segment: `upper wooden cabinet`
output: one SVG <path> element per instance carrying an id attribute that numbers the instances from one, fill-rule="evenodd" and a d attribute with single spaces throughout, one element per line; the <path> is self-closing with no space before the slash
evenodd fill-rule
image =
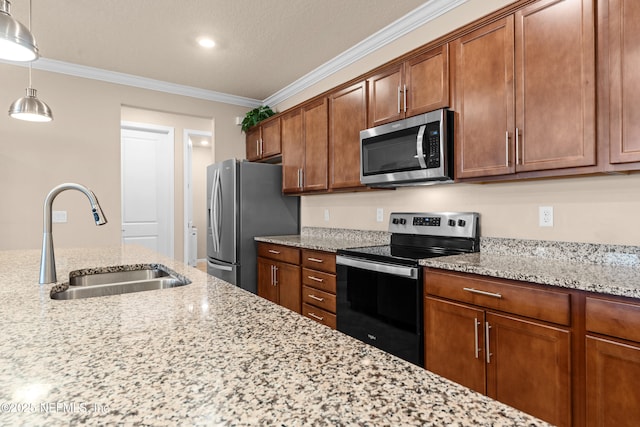
<path id="1" fill-rule="evenodd" d="M 456 177 L 460 178 L 507 174 L 515 172 L 513 142 L 508 135 L 513 133 L 515 126 L 513 65 L 514 53 L 514 17 L 510 16 L 462 37 L 452 43 L 452 54 L 455 65 L 455 123 L 454 127 L 455 137 Z"/>
<path id="2" fill-rule="evenodd" d="M 328 98 L 329 102 L 329 189 L 335 189 L 363 187 L 360 181 L 360 131 L 367 128 L 366 82 L 360 82 L 342 90 L 330 94 Z"/>
<path id="3" fill-rule="evenodd" d="M 369 111 L 368 128 L 437 109 L 449 106 L 449 56 L 448 43 L 400 63 L 385 69 L 367 79 L 369 94 Z"/>
<path id="4" fill-rule="evenodd" d="M 609 0 L 608 25 L 609 57 L 608 55 L 610 97 L 609 95 L 610 155 L 610 163 L 617 163 L 640 162 L 640 109 L 638 105 L 640 94 L 640 2 L 632 0 Z"/>
<path id="5" fill-rule="evenodd" d="M 281 154 L 281 144 L 280 121 L 280 117 L 275 117 L 266 120 L 255 126 L 248 131 L 246 137 L 246 158 L 250 161 L 255 161 L 272 157 Z"/>
<path id="6" fill-rule="evenodd" d="M 452 42 L 455 67 L 456 155 L 456 178 L 467 178 L 596 165 L 595 100 L 595 45 L 594 6 L 592 0 L 542 0 L 518 10 L 515 14 L 481 28 Z"/>
<path id="7" fill-rule="evenodd" d="M 281 119 L 282 133 L 281 132 L 283 157 L 282 161 L 283 169 L 283 193 L 297 193 L 301 192 L 327 190 L 328 186 L 328 105 L 327 98 L 322 98 L 284 115 Z"/>

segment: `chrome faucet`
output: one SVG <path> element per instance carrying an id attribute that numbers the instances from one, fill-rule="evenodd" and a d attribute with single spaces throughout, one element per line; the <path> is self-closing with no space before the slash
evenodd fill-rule
<path id="1" fill-rule="evenodd" d="M 52 189 L 45 198 L 43 215 L 44 219 L 43 228 L 43 235 L 41 259 L 39 284 L 43 284 L 52 283 L 57 281 L 56 273 L 54 252 L 52 236 L 52 205 L 56 196 L 63 191 L 72 189 L 80 191 L 87 196 L 91 205 L 93 217 L 96 225 L 105 225 L 107 221 L 103 213 L 95 194 L 85 186 L 74 183 L 64 183 Z"/>

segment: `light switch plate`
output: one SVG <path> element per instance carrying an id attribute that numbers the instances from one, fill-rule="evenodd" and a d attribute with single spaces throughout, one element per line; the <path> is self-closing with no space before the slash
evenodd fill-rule
<path id="1" fill-rule="evenodd" d="M 376 213 L 376 221 L 379 222 L 383 222 L 384 218 L 384 209 L 382 208 L 377 208 Z"/>
<path id="2" fill-rule="evenodd" d="M 52 222 L 55 223 L 66 223 L 67 221 L 67 211 L 52 211 Z"/>
<path id="3" fill-rule="evenodd" d="M 329 221 L 330 219 L 330 213 L 329 209 L 325 208 L 324 211 L 324 221 Z"/>

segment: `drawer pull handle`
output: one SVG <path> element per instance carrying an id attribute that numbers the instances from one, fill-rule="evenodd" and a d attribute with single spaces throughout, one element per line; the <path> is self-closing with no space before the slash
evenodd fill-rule
<path id="1" fill-rule="evenodd" d="M 308 316 L 309 316 L 319 321 L 323 321 L 324 319 L 323 317 L 315 315 L 314 313 L 310 312 L 308 312 Z"/>
<path id="2" fill-rule="evenodd" d="M 307 257 L 308 261 L 310 261 L 318 263 L 321 263 L 325 262 L 321 259 L 309 257 L 308 259 Z"/>
<path id="3" fill-rule="evenodd" d="M 498 293 L 494 293 L 475 289 L 474 288 L 470 288 L 464 287 L 463 290 L 473 293 L 491 297 L 498 298 L 502 298 L 502 295 Z"/>
<path id="4" fill-rule="evenodd" d="M 275 250 L 269 249 L 268 252 L 274 254 L 279 254 L 282 252 Z"/>
<path id="5" fill-rule="evenodd" d="M 312 276 L 308 276 L 308 279 L 318 282 L 322 283 L 323 282 L 325 281 L 321 278 L 319 278 Z"/>
<path id="6" fill-rule="evenodd" d="M 322 302 L 324 301 L 324 298 L 318 297 L 312 294 L 309 294 L 308 297 L 317 301 Z"/>

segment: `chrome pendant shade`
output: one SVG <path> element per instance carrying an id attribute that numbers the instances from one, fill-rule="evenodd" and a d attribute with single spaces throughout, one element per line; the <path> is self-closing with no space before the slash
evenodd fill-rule
<path id="1" fill-rule="evenodd" d="M 36 89 L 29 87 L 26 90 L 26 96 L 18 99 L 11 104 L 9 111 L 9 115 L 14 118 L 27 121 L 46 122 L 53 120 L 52 112 L 49 106 L 38 98 Z"/>
<path id="2" fill-rule="evenodd" d="M 10 13 L 10 2 L 7 0 L 0 0 L 0 59 L 22 62 L 27 62 L 36 60 L 39 56 L 38 48 L 35 39 L 28 28 L 12 17 Z"/>
<path id="3" fill-rule="evenodd" d="M 32 88 L 32 66 L 29 62 L 29 84 L 26 90 L 26 96 L 18 99 L 12 103 L 9 109 L 9 116 L 16 119 L 34 122 L 49 122 L 53 120 L 52 112 L 49 106 L 38 98 L 36 89 Z M 9 11 L 10 4 L 8 0 L 0 0 L 0 32 L 6 28 L 2 26 L 7 18 L 14 23 L 13 27 L 7 27 L 6 30 L 13 35 L 13 40 L 30 41 L 34 56 L 30 59 L 23 59 L 23 61 L 31 61 L 38 58 L 38 50 L 36 46 L 35 41 L 30 31 L 31 27 L 31 0 L 29 0 L 29 29 L 11 18 Z M 5 44 L 1 44 L 8 41 L 3 38 L 0 42 L 0 58 L 3 58 Z M 26 58 L 25 52 L 21 50 L 22 58 Z M 0 36 L 7 36 L 3 32 Z"/>

